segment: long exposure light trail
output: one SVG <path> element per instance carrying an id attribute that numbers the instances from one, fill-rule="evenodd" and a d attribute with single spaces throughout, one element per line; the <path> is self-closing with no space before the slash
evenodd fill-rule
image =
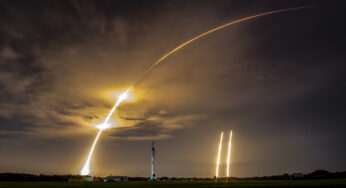
<path id="1" fill-rule="evenodd" d="M 103 130 L 108 128 L 110 127 L 109 122 L 109 120 L 112 115 L 120 103 L 128 98 L 128 95 L 129 89 L 119 96 L 115 104 L 111 110 L 108 114 L 106 118 L 103 123 L 99 126 L 98 125 L 99 131 L 93 143 L 87 158 L 80 172 L 81 175 L 89 175 L 90 173 L 90 163 L 93 152 L 96 145 L 101 134 Z"/>
<path id="2" fill-rule="evenodd" d="M 145 71 L 141 74 L 135 82 L 134 85 L 138 83 L 142 78 L 159 64 L 163 61 L 169 56 L 174 53 L 178 51 L 182 48 L 199 39 L 214 32 L 230 26 L 244 21 L 249 20 L 267 15 L 274 14 L 282 12 L 291 11 L 295 10 L 311 8 L 316 7 L 314 6 L 303 6 L 301 7 L 290 8 L 284 9 L 276 10 L 268 12 L 262 13 L 247 17 L 236 20 L 217 27 L 209 30 L 185 42 L 181 44 L 172 50 L 165 54 L 159 59 L 155 62 Z"/>
<path id="3" fill-rule="evenodd" d="M 231 151 L 232 137 L 232 129 L 230 132 L 230 136 L 228 146 L 227 162 L 227 177 L 231 176 L 230 175 L 230 169 L 231 155 Z"/>
<path id="4" fill-rule="evenodd" d="M 216 178 L 220 177 L 219 176 L 219 171 L 220 159 L 222 147 L 223 133 L 223 131 L 221 134 L 220 141 L 219 145 L 217 158 L 216 169 Z"/>
<path id="5" fill-rule="evenodd" d="M 214 32 L 238 23 L 248 20 L 267 15 L 274 14 L 282 12 L 291 11 L 301 9 L 311 8 L 315 6 L 303 6 L 301 7 L 290 8 L 284 9 L 276 10 L 268 12 L 262 13 L 247 17 L 236 20 L 225 24 L 209 30 L 183 43 L 178 46 L 172 50 L 165 54 L 159 59 L 156 61 L 147 69 L 141 74 L 131 87 L 128 88 L 118 99 L 116 103 L 108 114 L 103 124 L 101 124 L 98 128 L 100 129 L 99 132 L 96 137 L 91 148 L 88 156 L 80 173 L 82 175 L 89 175 L 90 173 L 90 162 L 94 149 L 101 134 L 103 130 L 110 127 L 109 123 L 108 122 L 110 118 L 113 114 L 119 104 L 124 100 L 131 89 L 132 88 L 142 80 L 144 76 L 154 69 L 154 68 L 172 54 L 178 51 L 184 47 L 197 40 L 201 38 Z"/>

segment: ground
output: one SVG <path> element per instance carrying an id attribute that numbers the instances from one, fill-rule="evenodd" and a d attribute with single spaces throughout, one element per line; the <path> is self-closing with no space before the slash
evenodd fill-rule
<path id="1" fill-rule="evenodd" d="M 105 183 L 101 182 L 83 183 L 57 182 L 0 182 L 0 188 L 35 188 L 60 188 L 65 187 L 69 188 L 88 187 L 88 188 L 109 187 L 121 188 L 122 187 L 126 188 L 131 187 L 168 187 L 188 187 L 190 188 L 197 187 L 201 188 L 206 187 L 267 187 L 346 187 L 346 179 L 331 179 L 329 180 L 233 180 L 228 182 L 224 181 L 220 181 L 216 182 L 212 181 L 165 181 L 155 182 L 139 181 L 119 182 Z"/>

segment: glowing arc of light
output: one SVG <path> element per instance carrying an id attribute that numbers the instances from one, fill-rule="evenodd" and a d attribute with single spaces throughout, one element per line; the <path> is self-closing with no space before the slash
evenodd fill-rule
<path id="1" fill-rule="evenodd" d="M 135 85 L 148 73 L 159 64 L 169 56 L 174 53 L 178 51 L 182 48 L 199 39 L 214 32 L 222 29 L 235 24 L 241 22 L 263 16 L 278 13 L 283 12 L 296 10 L 301 9 L 312 8 L 316 6 L 303 6 L 301 7 L 290 8 L 284 9 L 276 10 L 268 12 L 262 13 L 247 17 L 236 20 L 217 27 L 209 30 L 185 42 L 181 44 L 177 47 L 170 51 L 164 55 L 150 66 L 149 68 L 140 75 L 133 85 Z"/>
<path id="2" fill-rule="evenodd" d="M 228 146 L 227 162 L 227 177 L 231 176 L 230 175 L 230 165 L 231 159 L 230 161 L 231 157 L 231 151 L 232 137 L 232 129 L 230 132 L 230 136 Z"/>
<path id="3" fill-rule="evenodd" d="M 89 175 L 90 171 L 90 163 L 91 157 L 93 153 L 94 149 L 101 134 L 103 129 L 100 129 L 93 143 L 89 153 L 87 159 L 84 164 L 80 173 L 82 175 Z"/>
<path id="4" fill-rule="evenodd" d="M 108 124 L 110 118 L 114 112 L 121 102 L 127 99 L 129 90 L 128 88 L 126 91 L 119 96 L 115 104 L 111 110 L 106 117 L 106 118 L 102 124 L 103 125 L 99 126 L 99 131 L 94 141 L 90 150 L 87 158 L 80 172 L 81 175 L 89 175 L 90 171 L 90 163 L 93 152 L 96 145 L 103 130 L 109 127 Z"/>
<path id="5" fill-rule="evenodd" d="M 216 178 L 218 178 L 219 174 L 219 169 L 220 159 L 222 147 L 223 133 L 223 131 L 221 134 L 219 146 L 218 151 L 217 161 L 216 166 Z"/>
<path id="6" fill-rule="evenodd" d="M 170 55 L 178 51 L 182 48 L 195 41 L 199 39 L 216 31 L 220 30 L 224 28 L 243 21 L 254 19 L 254 18 L 263 16 L 277 13 L 282 12 L 295 10 L 302 9 L 311 8 L 315 6 L 302 6 L 304 7 L 300 7 L 284 9 L 276 10 L 259 14 L 247 17 L 227 23 L 223 25 L 219 26 L 201 34 L 181 44 L 177 47 L 167 53 L 155 62 L 147 69 L 141 74 L 131 87 L 130 87 L 121 95 L 126 96 L 129 91 L 133 87 L 147 74 Z M 103 124 L 101 125 L 105 125 L 99 128 L 100 130 L 91 148 L 87 159 L 82 169 L 81 174 L 84 175 L 88 175 L 90 172 L 90 167 L 86 167 L 86 165 L 90 166 L 90 161 L 92 154 L 97 142 L 100 135 L 105 128 L 110 118 L 116 109 L 116 108 L 122 101 L 120 96 L 116 103 L 108 114 Z"/>
<path id="7" fill-rule="evenodd" d="M 115 104 L 111 110 L 108 114 L 103 124 L 107 124 L 110 118 L 120 103 L 126 99 L 127 99 L 129 91 L 130 91 L 130 89 L 129 87 L 126 91 L 119 96 Z"/>

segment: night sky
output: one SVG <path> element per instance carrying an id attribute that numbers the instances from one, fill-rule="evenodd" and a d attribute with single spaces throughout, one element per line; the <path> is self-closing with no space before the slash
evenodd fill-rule
<path id="1" fill-rule="evenodd" d="M 77 174 L 98 131 L 93 125 L 103 120 L 116 100 L 115 93 L 124 91 L 151 65 L 163 55 L 183 42 L 214 27 L 245 17 L 273 10 L 311 5 L 315 7 L 270 15 L 239 23 L 202 38 L 169 57 L 142 80 L 132 91 L 133 99 L 122 103 L 112 117 L 112 123 L 117 126 L 103 132 L 92 159 L 93 175 L 107 175 L 150 176 L 151 141 L 156 140 L 156 176 L 183 177 L 211 177 L 215 175 L 215 166 L 220 133 L 233 130 L 231 176 L 240 177 L 274 175 L 284 172 L 309 172 L 320 169 L 332 171 L 346 171 L 346 25 L 346 6 L 344 1 L 230 1 L 135 1 L 131 0 L 117 1 L 66 1 L 0 0 L 0 172 L 13 172 L 55 174 Z M 225 176 L 227 136 L 221 160 L 220 176 Z"/>

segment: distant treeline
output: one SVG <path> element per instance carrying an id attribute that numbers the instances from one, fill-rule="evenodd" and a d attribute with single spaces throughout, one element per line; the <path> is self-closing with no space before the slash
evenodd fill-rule
<path id="1" fill-rule="evenodd" d="M 302 176 L 296 176 L 293 174 L 301 174 L 299 173 L 290 174 L 286 173 L 281 175 L 273 176 L 254 177 L 242 178 L 234 178 L 236 179 L 240 179 L 259 180 L 280 180 L 299 179 L 333 179 L 346 178 L 346 171 L 342 172 L 334 172 L 334 173 L 324 170 L 318 170 L 311 173 L 306 174 L 302 174 Z"/>
<path id="2" fill-rule="evenodd" d="M 67 181 L 71 178 L 79 179 L 83 178 L 83 176 L 75 175 L 44 175 L 42 174 L 38 175 L 19 173 L 0 173 L 0 181 Z"/>
<path id="3" fill-rule="evenodd" d="M 337 172 L 333 173 L 325 170 L 318 170 L 308 174 L 294 173 L 297 174 L 301 174 L 300 176 L 296 176 L 293 174 L 288 174 L 288 173 L 280 175 L 274 176 L 253 177 L 245 178 L 240 178 L 232 177 L 228 179 L 261 180 L 278 180 L 301 179 L 331 179 L 346 178 L 346 171 L 342 172 Z M 60 181 L 68 181 L 71 179 L 82 179 L 87 176 L 71 175 L 44 175 L 42 174 L 38 175 L 19 173 L 0 173 L 0 181 L 55 181 L 53 182 Z M 212 180 L 216 178 L 206 178 L 190 177 L 186 178 L 180 177 L 161 177 L 157 180 L 164 181 L 183 181 L 206 180 Z M 128 181 L 146 181 L 150 178 L 146 177 L 128 177 Z M 93 177 L 94 181 L 103 181 L 104 177 Z M 220 180 L 227 179 L 225 178 L 217 178 Z"/>

